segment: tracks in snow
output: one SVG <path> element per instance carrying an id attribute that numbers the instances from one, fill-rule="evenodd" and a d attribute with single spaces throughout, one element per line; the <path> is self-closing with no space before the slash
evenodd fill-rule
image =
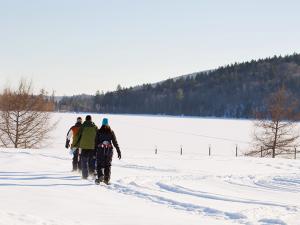
<path id="1" fill-rule="evenodd" d="M 187 174 L 169 169 L 152 168 L 148 167 L 146 169 L 142 166 L 136 165 L 118 166 L 120 167 L 135 170 L 150 170 L 156 174 L 149 176 L 133 176 L 120 179 L 113 183 L 108 189 L 122 194 L 129 195 L 179 210 L 187 212 L 229 221 L 240 224 L 277 224 L 286 225 L 284 221 L 278 218 L 288 214 L 292 215 L 300 213 L 300 206 L 287 203 L 283 200 L 278 202 L 273 200 L 261 198 L 253 198 L 254 194 L 247 195 L 247 192 L 258 193 L 262 191 L 276 191 L 292 193 L 300 193 L 300 175 L 274 176 L 254 176 L 250 175 L 240 176 L 235 176 L 229 175 L 223 176 Z M 212 187 L 217 186 L 217 188 L 212 188 L 212 191 L 202 190 L 200 185 L 194 185 L 195 182 L 204 184 Z M 227 193 L 226 189 L 236 191 L 236 195 L 231 192 Z M 254 211 L 256 212 L 256 216 L 251 215 Z M 237 212 L 236 208 L 241 208 Z M 167 175 L 163 172 L 169 172 Z M 268 213 L 273 211 L 273 214 Z"/>
<path id="2" fill-rule="evenodd" d="M 272 175 L 263 172 L 259 175 L 250 175 L 244 172 L 239 175 L 232 175 L 231 172 L 221 173 L 215 171 L 211 174 L 204 171 L 195 170 L 193 166 L 182 169 L 180 165 L 175 162 L 174 166 L 169 162 L 170 167 L 165 164 L 156 164 L 151 161 L 139 162 L 135 161 L 127 162 L 122 161 L 113 166 L 113 179 L 119 174 L 128 174 L 128 178 L 121 175 L 119 179 L 112 182 L 111 186 L 104 187 L 111 191 L 165 206 L 177 210 L 205 217 L 214 218 L 219 221 L 223 220 L 235 224 L 278 224 L 282 225 L 289 224 L 283 219 L 287 215 L 295 216 L 300 214 L 300 205 L 294 205 L 293 202 L 286 200 L 285 197 L 293 198 L 299 197 L 300 189 L 300 174 L 288 172 L 292 168 L 294 172 L 300 169 L 299 164 L 290 162 L 286 163 L 264 163 L 264 167 L 280 171 Z M 50 170 L 42 172 L 34 171 L 21 172 L 23 171 L 8 172 L 0 171 L 0 187 L 9 186 L 32 187 L 54 187 L 61 186 L 69 188 L 76 187 L 94 186 L 92 181 L 85 182 L 81 180 L 79 175 L 75 174 L 69 174 L 64 171 L 52 171 L 50 167 Z M 22 152 L 21 155 L 5 153 L 0 156 L 9 161 L 11 157 L 21 158 L 34 156 L 38 160 L 50 161 L 49 166 L 64 162 L 70 163 L 70 159 L 50 154 L 30 153 Z M 43 221 L 22 215 L 7 214 L 3 217 L 17 220 L 23 218 L 25 225 L 27 220 L 30 221 L 36 220 L 32 224 L 52 224 L 56 225 L 56 222 L 47 221 Z M 254 165 L 250 165 L 254 168 L 262 162 L 253 160 Z M 222 159 L 222 163 L 228 159 Z M 212 162 L 217 163 L 217 161 L 208 161 Z"/>

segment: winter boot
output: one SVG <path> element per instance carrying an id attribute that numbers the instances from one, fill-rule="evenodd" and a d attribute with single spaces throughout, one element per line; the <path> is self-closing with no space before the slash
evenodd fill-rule
<path id="1" fill-rule="evenodd" d="M 99 178 L 95 179 L 95 184 L 98 185 L 100 184 L 100 180 L 98 179 Z"/>
<path id="2" fill-rule="evenodd" d="M 99 175 L 99 179 L 98 177 L 95 181 L 96 184 L 100 184 L 100 182 L 104 182 L 104 177 L 102 174 L 100 177 Z"/>
<path id="3" fill-rule="evenodd" d="M 104 179 L 104 183 L 107 185 L 110 185 L 109 179 Z"/>

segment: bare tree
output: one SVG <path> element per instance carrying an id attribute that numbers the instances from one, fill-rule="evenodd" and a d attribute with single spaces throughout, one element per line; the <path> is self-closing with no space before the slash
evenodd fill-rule
<path id="1" fill-rule="evenodd" d="M 276 92 L 271 95 L 266 102 L 266 108 L 261 112 L 256 112 L 256 119 L 254 123 L 255 130 L 254 133 L 254 149 L 245 154 L 248 155 L 260 155 L 263 157 L 271 156 L 273 158 L 278 155 L 289 154 L 294 154 L 294 149 L 298 144 L 298 140 L 299 136 L 296 122 L 299 118 L 299 114 L 296 110 L 300 108 L 298 102 L 290 93 L 288 93 L 283 86 Z"/>
<path id="2" fill-rule="evenodd" d="M 40 148 L 42 144 L 49 136 L 49 132 L 54 129 L 56 123 L 51 123 L 51 113 L 54 109 L 54 102 L 47 97 L 45 91 L 41 89 L 39 95 L 34 95 L 32 87 L 32 83 L 25 80 L 21 80 L 16 90 L 6 87 L 0 97 L 0 145 L 5 147 L 24 148 Z"/>

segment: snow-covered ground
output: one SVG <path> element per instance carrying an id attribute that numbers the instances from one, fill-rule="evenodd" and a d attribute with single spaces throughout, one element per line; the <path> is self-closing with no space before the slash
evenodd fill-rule
<path id="1" fill-rule="evenodd" d="M 106 115 L 110 120 L 110 124 L 115 131 L 123 154 L 122 160 L 114 159 L 112 170 L 112 184 L 96 186 L 92 180 L 81 180 L 80 174 L 71 172 L 71 157 L 64 146 L 66 132 L 79 114 L 56 114 L 55 117 L 61 119 L 53 135 L 53 144 L 46 149 L 38 150 L 24 150 L 0 149 L 0 225 L 84 225 L 113 224 L 144 225 L 162 224 L 167 225 L 198 224 L 219 225 L 234 224 L 290 224 L 295 225 L 300 224 L 300 161 L 285 159 L 268 159 L 235 157 L 236 144 L 240 156 L 248 147 L 251 139 L 252 125 L 251 121 L 241 120 L 210 119 L 167 117 Z M 95 123 L 99 125 L 104 115 L 92 115 Z M 208 145 L 211 145 L 212 157 L 208 156 Z M 179 154 L 182 145 L 183 155 Z M 159 154 L 154 154 L 156 147 Z"/>

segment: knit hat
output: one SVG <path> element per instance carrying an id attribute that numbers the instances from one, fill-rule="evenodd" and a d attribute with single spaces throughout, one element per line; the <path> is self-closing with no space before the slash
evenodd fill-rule
<path id="1" fill-rule="evenodd" d="M 108 124 L 108 119 L 107 118 L 103 118 L 102 123 L 102 125 L 107 126 Z"/>

